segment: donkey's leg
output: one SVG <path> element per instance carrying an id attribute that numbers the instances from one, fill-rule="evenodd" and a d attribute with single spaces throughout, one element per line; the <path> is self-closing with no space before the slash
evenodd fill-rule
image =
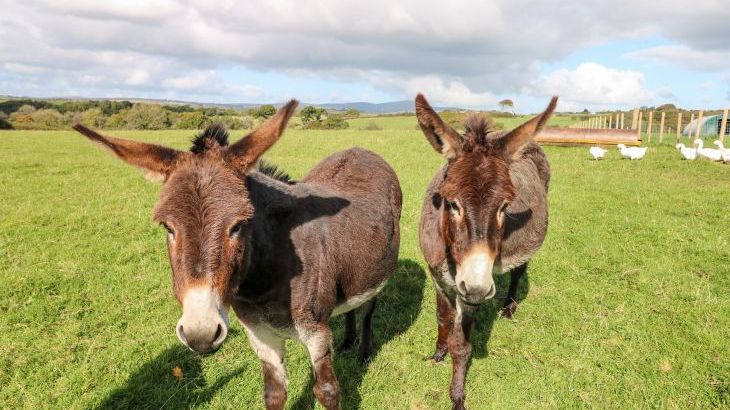
<path id="1" fill-rule="evenodd" d="M 454 323 L 455 310 L 446 296 L 437 290 L 436 293 L 438 330 L 438 335 L 435 352 L 431 358 L 437 363 L 442 361 L 448 352 L 448 337 L 452 330 Z"/>
<path id="2" fill-rule="evenodd" d="M 474 322 L 474 318 L 473 314 L 469 314 L 455 320 L 453 329 L 449 336 L 448 343 L 449 352 L 452 358 L 452 378 L 450 390 L 450 396 L 452 400 L 452 410 L 463 410 L 465 401 L 464 385 L 471 353 L 470 335 Z"/>
<path id="3" fill-rule="evenodd" d="M 348 349 L 353 346 L 356 340 L 356 314 L 355 310 L 351 310 L 345 314 L 345 332 L 343 341 L 340 346 L 340 350 L 344 350 Z"/>
<path id="4" fill-rule="evenodd" d="M 362 306 L 363 314 L 360 345 L 359 346 L 359 359 L 361 364 L 368 362 L 370 360 L 372 352 L 372 318 L 377 300 L 376 296 Z"/>
<path id="5" fill-rule="evenodd" d="M 297 331 L 300 339 L 307 347 L 313 366 L 315 377 L 314 393 L 319 402 L 327 409 L 339 409 L 340 396 L 339 385 L 334 373 L 333 364 L 332 333 L 326 323 L 315 323 L 310 325 L 297 325 Z"/>
<path id="6" fill-rule="evenodd" d="M 250 344 L 262 362 L 262 367 L 264 379 L 264 397 L 267 410 L 279 409 L 283 409 L 287 398 L 287 381 L 286 372 L 284 366 L 284 358 L 285 350 L 284 339 L 275 334 L 265 326 L 250 326 L 244 325 L 248 338 Z"/>
<path id="7" fill-rule="evenodd" d="M 520 280 L 526 271 L 528 263 L 526 263 L 512 270 L 510 280 L 509 288 L 507 297 L 504 306 L 502 310 L 502 316 L 507 319 L 511 319 L 516 310 L 518 305 L 516 299 L 516 295 Z"/>

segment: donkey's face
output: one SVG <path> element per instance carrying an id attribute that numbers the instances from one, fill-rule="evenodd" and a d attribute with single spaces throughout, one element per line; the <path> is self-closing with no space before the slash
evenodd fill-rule
<path id="1" fill-rule="evenodd" d="M 195 139 L 190 153 L 150 144 L 102 136 L 80 125 L 73 126 L 81 133 L 110 149 L 121 159 L 166 182 L 152 218 L 166 228 L 169 257 L 173 273 L 173 293 L 182 305 L 183 313 L 176 327 L 178 338 L 192 350 L 202 353 L 216 349 L 226 338 L 228 327 L 227 311 L 242 278 L 254 209 L 249 199 L 244 177 L 246 172 L 255 165 L 262 154 L 277 141 L 298 103 L 293 100 L 281 109 L 277 114 L 241 140 L 229 146 L 226 132 L 221 126 L 211 126 Z"/>
<path id="2" fill-rule="evenodd" d="M 508 133 L 498 137 L 486 137 L 490 126 L 485 118 L 472 115 L 465 122 L 465 134 L 461 135 L 443 121 L 420 93 L 416 99 L 416 112 L 419 124 L 428 140 L 436 150 L 448 159 L 445 179 L 439 188 L 440 198 L 436 199 L 441 210 L 440 231 L 447 248 L 448 256 L 455 266 L 454 278 L 455 290 L 463 302 L 474 306 L 496 295 L 496 286 L 492 275 L 495 261 L 499 260 L 504 230 L 506 209 L 516 195 L 516 189 L 510 177 L 509 170 L 510 163 L 532 139 L 547 121 L 558 101 L 554 97 L 545 112 Z"/>

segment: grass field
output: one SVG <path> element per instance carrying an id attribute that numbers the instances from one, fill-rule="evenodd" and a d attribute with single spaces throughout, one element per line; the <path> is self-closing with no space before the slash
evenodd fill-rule
<path id="1" fill-rule="evenodd" d="M 681 161 L 669 143 L 651 147 L 644 161 L 620 160 L 615 149 L 601 162 L 589 161 L 587 148 L 546 147 L 553 171 L 550 193 L 550 227 L 545 244 L 529 266 L 529 279 L 520 290 L 521 305 L 513 321 L 496 318 L 496 303 L 483 306 L 474 336 L 474 354 L 467 382 L 468 408 L 701 408 L 730 407 L 730 166 L 699 161 Z M 263 408 L 261 369 L 238 323 L 233 323 L 229 338 L 215 354 L 200 356 L 188 352 L 178 341 L 173 330 L 181 312 L 172 294 L 164 230 L 151 222 L 151 211 L 160 187 L 143 179 L 138 171 L 118 161 L 73 132 L 0 132 L 0 408 Z M 344 408 L 449 409 L 450 360 L 438 366 L 424 360 L 433 352 L 436 329 L 433 289 L 418 248 L 417 231 L 422 196 L 429 179 L 442 162 L 415 128 L 413 116 L 382 120 L 382 131 L 360 131 L 358 124 L 345 131 L 288 131 L 267 157 L 297 177 L 331 153 L 357 144 L 380 153 L 397 171 L 404 194 L 400 267 L 385 289 L 375 314 L 375 359 L 365 368 L 358 366 L 355 352 L 337 352 L 335 362 Z M 289 407 L 313 408 L 310 362 L 303 346 L 288 341 Z M 186 148 L 193 131 L 129 132 L 114 134 Z M 343 319 L 334 317 L 335 346 L 342 340 Z M 501 298 L 506 294 L 504 277 L 498 281 Z M 174 367 L 182 368 L 182 379 L 173 378 Z"/>

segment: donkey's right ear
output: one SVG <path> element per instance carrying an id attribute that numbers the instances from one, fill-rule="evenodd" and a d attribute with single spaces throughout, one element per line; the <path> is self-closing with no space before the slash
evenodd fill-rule
<path id="1" fill-rule="evenodd" d="M 435 150 L 443 155 L 448 159 L 452 159 L 459 155 L 462 149 L 463 139 L 461 135 L 441 119 L 440 117 L 429 104 L 423 95 L 419 93 L 415 100 L 415 110 L 418 123 L 424 134 Z"/>
<path id="2" fill-rule="evenodd" d="M 110 137 L 103 136 L 79 123 L 75 123 L 73 128 L 94 142 L 99 144 L 113 152 L 119 158 L 125 162 L 141 169 L 145 172 L 147 178 L 156 181 L 165 181 L 174 170 L 179 159 L 183 157 L 187 153 L 181 151 L 153 144 Z"/>

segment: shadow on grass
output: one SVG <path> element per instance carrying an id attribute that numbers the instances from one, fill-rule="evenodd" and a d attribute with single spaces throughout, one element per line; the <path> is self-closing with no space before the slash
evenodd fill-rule
<path id="1" fill-rule="evenodd" d="M 208 385 L 203 375 L 200 356 L 179 345 L 167 349 L 138 369 L 127 381 L 126 385 L 112 392 L 97 408 L 104 409 L 136 408 L 153 409 L 186 409 L 196 405 L 204 404 L 212 399 L 218 390 L 228 383 L 231 379 L 241 374 L 243 369 L 236 370 L 218 379 L 215 383 Z M 178 366 L 182 372 L 179 380 L 173 376 L 173 370 Z"/>
<path id="2" fill-rule="evenodd" d="M 409 259 L 400 259 L 398 263 L 397 270 L 384 289 L 379 295 L 373 318 L 373 345 L 372 358 L 375 359 L 381 347 L 397 336 L 406 331 L 415 321 L 420 311 L 423 296 L 426 274 L 419 264 Z M 367 370 L 367 364 L 361 365 L 358 360 L 357 345 L 347 351 L 340 351 L 336 348 L 342 343 L 344 336 L 344 314 L 332 319 L 330 323 L 334 334 L 334 342 L 335 350 L 334 363 L 335 373 L 340 385 L 341 405 L 342 409 L 355 409 L 360 408 L 361 397 L 358 389 Z M 289 396 L 293 409 L 313 409 L 316 401 L 313 393 L 314 379 L 313 374 L 306 386 L 300 393 L 298 397 Z M 359 336 L 361 322 L 361 316 L 358 311 L 357 328 Z"/>
<path id="3" fill-rule="evenodd" d="M 502 308 L 506 300 L 508 287 L 510 282 L 510 273 L 495 275 L 495 280 L 498 291 L 498 297 L 494 299 L 493 303 L 486 303 L 478 309 L 475 326 L 471 336 L 472 350 L 472 357 L 484 357 L 488 356 L 488 352 L 487 345 L 490 338 L 495 320 L 499 319 Z M 518 305 L 526 298 L 529 291 L 529 265 L 527 271 L 522 277 L 516 295 L 516 300 Z M 520 312 L 518 307 L 514 317 L 518 320 Z"/>

